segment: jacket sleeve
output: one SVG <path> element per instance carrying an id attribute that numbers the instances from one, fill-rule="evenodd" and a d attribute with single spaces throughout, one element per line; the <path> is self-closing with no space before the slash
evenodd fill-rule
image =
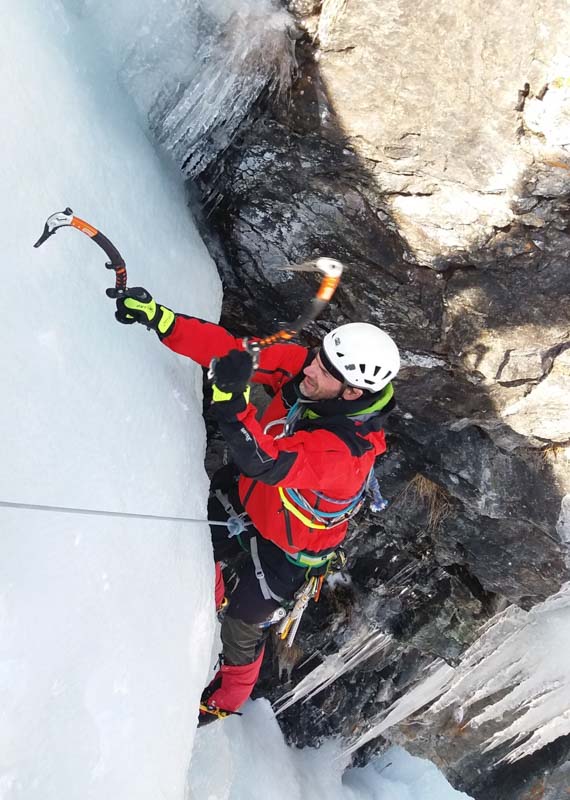
<path id="1" fill-rule="evenodd" d="M 213 359 L 225 355 L 232 349 L 244 350 L 243 339 L 232 335 L 222 326 L 193 317 L 176 314 L 176 320 L 172 332 L 161 341 L 174 352 L 190 358 L 204 367 L 208 367 Z M 268 385 L 275 393 L 286 382 L 301 370 L 307 355 L 307 349 L 297 344 L 284 343 L 272 345 L 261 350 L 258 368 L 252 377 L 254 382 Z"/>
<path id="2" fill-rule="evenodd" d="M 352 456 L 346 444 L 333 433 L 325 430 L 301 431 L 282 439 L 276 439 L 264 433 L 255 415 L 255 407 L 250 404 L 240 413 L 232 413 L 232 402 L 226 403 L 215 403 L 213 407 L 218 420 L 220 429 L 230 449 L 233 460 L 243 474 L 267 484 L 299 489 L 309 489 L 324 488 L 323 479 L 333 467 L 337 479 L 339 470 L 354 470 L 357 466 L 358 459 Z"/>
<path id="3" fill-rule="evenodd" d="M 221 357 L 233 349 L 243 350 L 242 340 L 233 336 L 224 328 L 214 323 L 208 322 L 195 317 L 188 317 L 177 313 L 173 331 L 161 341 L 174 352 L 190 358 L 204 367 L 208 367 L 213 359 Z"/>

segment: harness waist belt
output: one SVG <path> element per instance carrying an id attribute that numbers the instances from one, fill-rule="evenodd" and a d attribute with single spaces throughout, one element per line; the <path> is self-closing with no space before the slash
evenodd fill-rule
<path id="1" fill-rule="evenodd" d="M 301 551 L 294 554 L 285 553 L 287 560 L 288 560 L 298 566 L 314 568 L 322 566 L 331 561 L 335 556 L 335 551 L 321 555 L 316 554 L 312 555 L 306 552 Z"/>

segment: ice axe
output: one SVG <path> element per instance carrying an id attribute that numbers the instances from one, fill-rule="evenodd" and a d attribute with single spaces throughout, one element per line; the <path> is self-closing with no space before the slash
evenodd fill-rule
<path id="1" fill-rule="evenodd" d="M 125 262 L 118 250 L 108 238 L 97 229 L 89 223 L 74 215 L 72 209 L 68 207 L 63 211 L 52 214 L 46 220 L 42 234 L 34 245 L 35 249 L 39 247 L 62 227 L 71 227 L 85 234 L 101 247 L 109 259 L 104 266 L 115 271 L 115 287 L 106 289 L 107 296 L 114 299 L 121 296 L 127 288 L 127 274 Z"/>
<path id="2" fill-rule="evenodd" d="M 260 339 L 244 339 L 244 347 L 256 360 L 261 349 L 269 345 L 282 341 L 288 341 L 293 338 L 310 322 L 318 317 L 331 300 L 339 284 L 343 271 L 343 264 L 338 260 L 326 257 L 319 258 L 301 263 L 278 268 L 284 271 L 309 272 L 320 272 L 323 276 L 317 292 L 304 312 L 294 321 L 270 336 Z"/>

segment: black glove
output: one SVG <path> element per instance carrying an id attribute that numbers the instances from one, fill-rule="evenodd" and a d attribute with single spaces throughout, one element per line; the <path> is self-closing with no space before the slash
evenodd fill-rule
<path id="1" fill-rule="evenodd" d="M 226 355 L 213 361 L 211 367 L 214 388 L 225 394 L 236 395 L 242 395 L 246 391 L 248 383 L 253 373 L 253 360 L 251 355 L 247 351 L 232 350 Z M 216 394 L 214 391 L 214 399 L 217 403 Z"/>
<path id="2" fill-rule="evenodd" d="M 137 322 L 144 324 L 150 330 L 154 330 L 161 339 L 169 335 L 172 331 L 176 318 L 175 313 L 163 306 L 158 305 L 147 290 L 141 287 L 133 287 L 126 290 L 116 301 L 116 308 L 115 317 L 121 324 L 130 324 Z"/>

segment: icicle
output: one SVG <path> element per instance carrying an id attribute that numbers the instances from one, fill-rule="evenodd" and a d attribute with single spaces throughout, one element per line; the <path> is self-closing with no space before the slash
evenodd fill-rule
<path id="1" fill-rule="evenodd" d="M 336 653 L 326 657 L 322 663 L 313 670 L 296 686 L 276 701 L 274 708 L 276 715 L 281 713 L 294 704 L 302 700 L 308 699 L 330 685 L 339 677 L 354 668 L 367 659 L 387 649 L 392 641 L 392 636 L 379 631 L 370 631 L 366 630 L 357 634 Z"/>
<path id="2" fill-rule="evenodd" d="M 91 18 L 102 30 L 110 59 L 115 62 L 120 81 L 133 99 L 150 132 L 188 178 L 195 178 L 231 145 L 240 125 L 261 95 L 287 95 L 296 66 L 294 40 L 295 22 L 290 14 L 271 0 L 171 0 L 167 2 L 142 3 L 81 0 L 82 16 Z M 79 0 L 67 0 L 71 4 L 77 4 Z"/>
<path id="3" fill-rule="evenodd" d="M 465 724 L 475 728 L 494 722 L 495 730 L 483 745 L 484 751 L 492 751 L 500 746 L 508 748 L 501 754 L 500 761 L 511 763 L 528 755 L 559 737 L 570 734 L 570 711 L 568 704 L 570 677 L 567 666 L 568 643 L 570 639 L 570 583 L 566 583 L 557 593 L 528 611 L 512 606 L 499 613 L 484 626 L 479 637 L 463 655 L 459 665 L 453 669 L 439 660 L 429 665 L 427 678 L 411 688 L 389 708 L 373 720 L 369 731 L 351 742 L 346 752 L 351 753 L 418 710 L 429 705 L 422 715 L 426 722 L 446 710 L 463 719 Z"/>

